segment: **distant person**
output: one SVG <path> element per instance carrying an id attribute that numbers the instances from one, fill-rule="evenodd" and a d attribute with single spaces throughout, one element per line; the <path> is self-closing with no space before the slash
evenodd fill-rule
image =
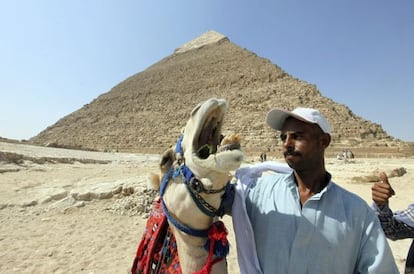
<path id="1" fill-rule="evenodd" d="M 232 209 L 233 226 L 235 231 L 238 250 L 238 259 L 241 273 L 285 273 L 294 274 L 305 273 L 320 274 L 381 273 L 392 274 L 398 272 L 391 250 L 376 214 L 364 200 L 356 195 L 347 191 L 334 183 L 325 168 L 325 152 L 331 141 L 331 128 L 327 120 L 318 110 L 306 108 L 297 108 L 291 112 L 279 109 L 273 109 L 267 114 L 266 121 L 269 126 L 281 132 L 280 136 L 284 158 L 288 165 L 266 162 L 236 170 L 236 194 Z M 270 173 L 265 169 L 276 171 L 281 173 Z"/>
<path id="2" fill-rule="evenodd" d="M 353 162 L 355 157 L 353 153 L 350 149 L 343 149 L 341 153 L 338 154 L 336 158 L 339 160 L 344 160 L 345 163 L 349 162 Z"/>
<path id="3" fill-rule="evenodd" d="M 262 152 L 260 155 L 260 160 L 261 162 L 265 162 L 267 160 L 267 156 L 266 152 Z"/>
<path id="4" fill-rule="evenodd" d="M 383 229 L 387 237 L 392 240 L 396 240 L 408 238 L 414 238 L 414 203 L 409 204 L 407 209 L 393 212 L 388 206 L 389 198 L 395 194 L 395 193 L 391 186 L 385 173 L 380 173 L 381 181 L 376 183 L 372 187 L 372 198 L 374 202 L 373 206 L 377 213 Z M 414 240 L 413 240 L 409 249 L 405 266 L 405 274 L 414 274 Z"/>

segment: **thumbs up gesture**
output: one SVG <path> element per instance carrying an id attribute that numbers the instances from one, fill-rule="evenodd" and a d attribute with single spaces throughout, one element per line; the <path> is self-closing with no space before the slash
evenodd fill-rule
<path id="1" fill-rule="evenodd" d="M 383 205 L 387 204 L 390 197 L 396 194 L 389 182 L 388 179 L 387 175 L 383 172 L 381 172 L 379 176 L 380 176 L 380 181 L 375 183 L 374 184 L 371 189 L 372 191 L 372 200 L 378 205 Z"/>

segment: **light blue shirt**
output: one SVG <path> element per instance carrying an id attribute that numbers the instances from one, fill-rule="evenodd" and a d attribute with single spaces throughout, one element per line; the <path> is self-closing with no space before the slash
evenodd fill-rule
<path id="1" fill-rule="evenodd" d="M 260 177 L 253 183 L 249 185 L 245 202 L 247 213 L 253 230 L 257 256 L 262 273 L 293 274 L 312 273 L 316 274 L 351 273 L 376 273 L 392 274 L 398 272 L 391 250 L 376 215 L 366 202 L 356 195 L 345 190 L 331 181 L 321 192 L 314 195 L 301 207 L 297 187 L 295 183 L 293 173 L 287 174 L 272 174 Z"/>

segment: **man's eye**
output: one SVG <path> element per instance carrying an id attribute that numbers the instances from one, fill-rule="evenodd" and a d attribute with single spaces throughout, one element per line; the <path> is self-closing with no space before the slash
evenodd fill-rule
<path id="1" fill-rule="evenodd" d="M 289 135 L 291 139 L 296 140 L 300 140 L 302 137 L 303 136 L 299 133 L 290 133 Z M 288 135 L 285 133 L 281 133 L 280 135 L 280 139 L 284 142 L 286 141 Z"/>

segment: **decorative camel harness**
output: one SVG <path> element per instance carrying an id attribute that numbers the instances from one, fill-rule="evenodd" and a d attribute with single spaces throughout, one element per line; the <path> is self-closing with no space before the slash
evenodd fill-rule
<path id="1" fill-rule="evenodd" d="M 231 201 L 234 194 L 233 185 L 229 182 L 222 188 L 209 190 L 204 188 L 203 184 L 185 164 L 183 160 L 184 155 L 181 144 L 184 135 L 181 135 L 176 144 L 176 151 L 178 158 L 178 166 L 175 170 L 173 164 L 161 181 L 160 190 L 160 199 L 156 202 L 161 203 L 163 216 L 165 218 L 178 229 L 187 234 L 195 237 L 208 238 L 204 247 L 209 253 L 205 264 L 202 269 L 193 274 L 205 274 L 210 273 L 213 265 L 226 257 L 229 252 L 229 245 L 227 239 L 227 231 L 223 222 L 219 221 L 213 222 L 208 229 L 194 229 L 185 225 L 178 220 L 173 218 L 169 212 L 164 202 L 163 197 L 169 181 L 172 178 L 182 177 L 187 189 L 198 208 L 206 215 L 213 218 L 217 216 L 222 217 L 225 212 L 225 208 L 227 208 L 226 201 Z M 200 193 L 215 194 L 224 192 L 219 209 L 216 209 L 203 199 Z M 143 239 L 137 251 L 137 255 L 132 268 L 132 273 L 140 273 L 139 264 L 138 260 L 141 259 L 142 255 L 145 251 L 142 243 Z M 167 240 L 164 240 L 163 249 L 168 251 L 163 251 L 163 255 L 166 253 L 171 252 L 171 248 L 167 246 L 170 242 L 171 235 L 166 235 Z M 158 265 L 155 269 L 159 269 Z M 161 259 L 158 264 L 162 261 Z"/>

